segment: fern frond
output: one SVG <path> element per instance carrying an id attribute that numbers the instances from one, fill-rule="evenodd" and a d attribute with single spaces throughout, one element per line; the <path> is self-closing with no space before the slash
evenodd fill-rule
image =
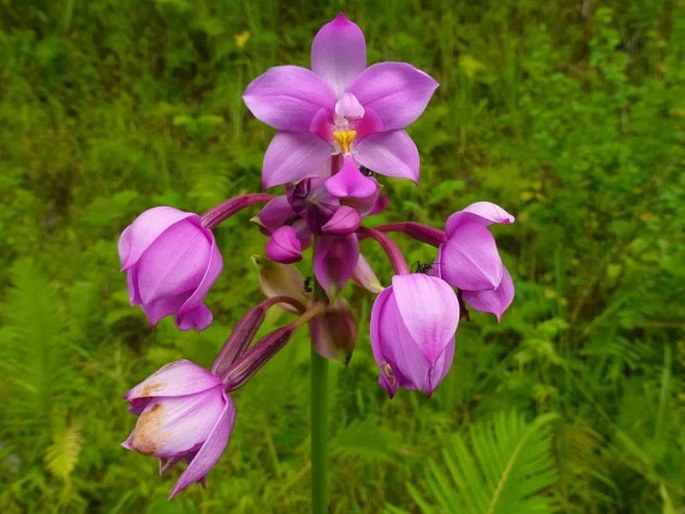
<path id="1" fill-rule="evenodd" d="M 467 435 L 457 434 L 446 444 L 441 465 L 431 460 L 427 469 L 426 483 L 431 497 L 430 502 L 414 487 L 410 487 L 410 492 L 423 513 L 441 512 L 467 514 L 543 514 L 555 511 L 555 500 L 548 492 L 558 479 L 558 471 L 551 453 L 551 434 L 550 421 L 556 416 L 544 415 L 529 423 L 519 414 L 512 412 L 499 414 L 489 421 L 477 423 L 470 428 Z"/>
<path id="2" fill-rule="evenodd" d="M 61 479 L 65 482 L 69 480 L 71 473 L 77 462 L 83 445 L 83 438 L 81 434 L 81 423 L 78 421 L 73 421 L 61 430 L 55 432 L 52 444 L 47 448 L 44 459 L 48 470 L 55 476 Z"/>

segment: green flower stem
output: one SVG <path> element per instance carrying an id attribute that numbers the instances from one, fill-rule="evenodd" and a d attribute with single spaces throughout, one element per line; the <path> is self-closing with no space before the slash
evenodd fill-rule
<path id="1" fill-rule="evenodd" d="M 328 424 L 328 361 L 317 353 L 312 344 L 311 351 L 311 472 L 312 514 L 324 514 L 328 512 L 327 490 L 328 486 L 327 473 L 328 469 L 327 454 Z"/>

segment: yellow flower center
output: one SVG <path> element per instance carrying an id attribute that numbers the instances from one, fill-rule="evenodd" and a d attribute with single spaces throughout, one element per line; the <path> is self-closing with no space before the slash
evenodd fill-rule
<path id="1" fill-rule="evenodd" d="M 357 134 L 357 131 L 353 130 L 333 130 L 332 135 L 334 139 L 341 149 L 343 155 L 350 155 L 350 147 L 353 141 Z"/>

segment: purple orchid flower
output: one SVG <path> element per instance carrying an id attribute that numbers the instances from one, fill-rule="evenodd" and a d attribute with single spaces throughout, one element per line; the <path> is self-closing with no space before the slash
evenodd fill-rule
<path id="1" fill-rule="evenodd" d="M 407 274 L 393 276 L 392 285 L 378 295 L 372 309 L 370 325 L 372 352 L 380 370 L 379 383 L 392 398 L 400 386 L 407 389 L 423 391 L 430 396 L 447 373 L 451 365 L 455 349 L 455 334 L 459 318 L 459 303 L 453 289 L 440 278 L 421 274 Z"/>
<path id="2" fill-rule="evenodd" d="M 440 277 L 451 285 L 460 289 L 465 302 L 478 311 L 492 313 L 500 320 L 502 315 L 512 302 L 515 294 L 513 282 L 507 269 L 502 262 L 494 238 L 487 228 L 492 223 L 510 224 L 514 222 L 514 217 L 496 204 L 489 202 L 476 202 L 453 214 L 447 219 L 446 230 L 447 241 L 439 247 L 436 269 Z"/>
<path id="3" fill-rule="evenodd" d="M 122 446 L 127 449 L 160 458 L 160 474 L 181 460 L 188 461 L 188 466 L 178 479 L 172 492 L 170 498 L 194 482 L 204 482 L 206 476 L 225 450 L 235 421 L 236 411 L 232 401 L 225 391 L 220 377 L 187 360 L 181 360 L 166 365 L 124 395 L 130 404 L 130 409 L 138 418 L 135 428 Z"/>
<path id="4" fill-rule="evenodd" d="M 203 303 L 205 296 L 222 270 L 223 262 L 211 231 L 201 225 L 201 219 L 197 214 L 184 212 L 175 208 L 162 206 L 150 209 L 141 214 L 131 225 L 126 228 L 119 239 L 118 250 L 122 265 L 122 270 L 126 271 L 131 305 L 141 305 L 148 320 L 153 326 L 163 317 L 174 314 L 176 325 L 183 330 L 194 328 L 204 330 L 212 322 L 212 313 Z"/>
<path id="5" fill-rule="evenodd" d="M 340 13 L 335 19 L 323 26 L 314 38 L 311 51 L 311 70 L 296 66 L 281 66 L 273 67 L 250 83 L 243 96 L 248 109 L 260 120 L 278 130 L 265 155 L 262 175 L 264 188 L 288 183 L 315 176 L 326 178 L 338 171 L 339 162 L 331 168 L 331 156 L 341 154 L 344 158 L 343 177 L 330 181 L 330 190 L 350 196 L 363 196 L 372 188 L 369 179 L 360 173 L 358 167 L 363 166 L 385 176 L 409 179 L 418 183 L 419 173 L 419 155 L 415 144 L 404 129 L 420 116 L 438 85 L 429 75 L 404 62 L 382 62 L 367 67 L 365 38 L 360 28 Z"/>

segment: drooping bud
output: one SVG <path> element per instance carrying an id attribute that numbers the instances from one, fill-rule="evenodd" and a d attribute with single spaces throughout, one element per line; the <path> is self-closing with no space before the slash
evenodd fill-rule
<path id="1" fill-rule="evenodd" d="M 328 305 L 324 312 L 310 321 L 309 326 L 311 339 L 317 352 L 325 358 L 340 361 L 347 365 L 355 346 L 358 333 L 357 323 L 346 301 L 339 298 L 334 305 Z"/>

